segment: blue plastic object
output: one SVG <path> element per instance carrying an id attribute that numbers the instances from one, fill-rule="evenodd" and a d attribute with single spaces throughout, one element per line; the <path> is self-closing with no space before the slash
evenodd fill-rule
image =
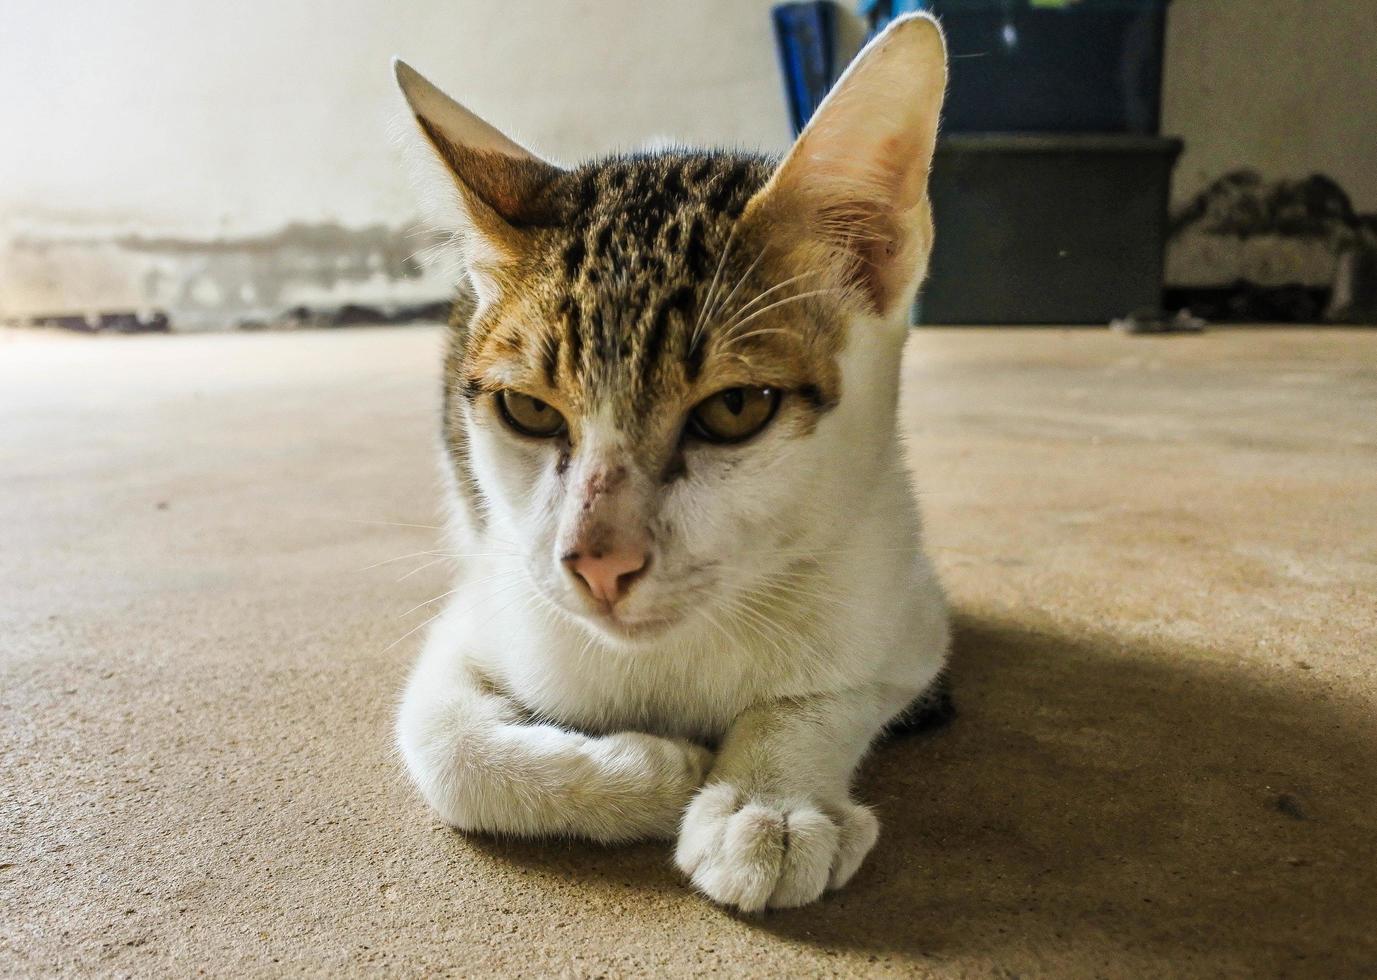
<path id="1" fill-rule="evenodd" d="M 831 2 L 802 2 L 776 5 L 771 11 L 779 61 L 785 84 L 785 90 L 792 126 L 797 136 L 827 93 L 837 76 L 835 60 L 836 8 Z"/>

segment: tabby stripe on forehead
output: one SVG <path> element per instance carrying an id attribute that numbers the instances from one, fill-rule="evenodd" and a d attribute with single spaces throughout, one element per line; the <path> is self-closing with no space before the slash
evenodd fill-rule
<path id="1" fill-rule="evenodd" d="M 695 216 L 691 216 L 685 251 L 685 260 L 692 274 L 701 278 L 709 272 L 709 254 L 704 241 L 704 230 L 702 222 Z"/>
<path id="2" fill-rule="evenodd" d="M 688 339 L 688 345 L 684 355 L 684 365 L 686 377 L 691 381 L 695 381 L 699 378 L 704 364 L 706 352 L 706 331 L 695 331 Z"/>
<path id="3" fill-rule="evenodd" d="M 572 279 L 576 278 L 585 260 L 587 252 L 584 240 L 580 237 L 575 237 L 568 245 L 564 251 L 563 258 L 565 266 L 565 271 L 567 278 Z"/>
<path id="4" fill-rule="evenodd" d="M 675 161 L 670 163 L 666 170 L 663 182 L 663 192 L 668 198 L 679 199 L 683 194 L 685 189 L 682 181 L 684 165 L 682 162 Z"/>
<path id="5" fill-rule="evenodd" d="M 557 379 L 560 344 L 558 332 L 548 329 L 542 344 L 543 364 L 545 376 L 548 384 L 553 388 L 557 386 Z"/>
<path id="6" fill-rule="evenodd" d="M 606 317 L 601 309 L 594 306 L 589 312 L 589 316 L 585 322 L 589 322 L 589 338 L 592 342 L 593 355 L 599 360 L 605 362 L 610 361 L 614 353 L 612 342 L 611 330 L 608 326 Z"/>
<path id="7" fill-rule="evenodd" d="M 689 285 L 682 285 L 663 300 L 653 315 L 644 343 L 638 372 L 643 383 L 648 388 L 663 352 L 669 331 L 671 317 L 677 314 L 682 327 L 687 324 L 689 311 L 694 300 L 694 291 Z"/>
<path id="8" fill-rule="evenodd" d="M 583 343 L 580 312 L 576 303 L 572 297 L 565 296 L 561 304 L 561 317 L 566 345 L 569 352 L 569 363 L 571 373 L 577 373 L 580 367 L 582 357 Z"/>
<path id="9" fill-rule="evenodd" d="M 586 215 L 593 208 L 599 196 L 597 187 L 598 175 L 597 170 L 589 169 L 584 172 L 579 180 L 577 188 L 577 210 L 581 213 Z"/>
<path id="10" fill-rule="evenodd" d="M 617 164 L 608 166 L 606 174 L 606 182 L 609 188 L 616 190 L 625 187 L 629 176 L 629 168 L 624 165 Z"/>
<path id="11" fill-rule="evenodd" d="M 611 219 L 607 219 L 601 225 L 594 239 L 593 256 L 599 259 L 605 259 L 609 257 L 609 252 L 613 231 L 613 224 Z"/>
<path id="12" fill-rule="evenodd" d="M 682 238 L 682 225 L 676 221 L 666 225 L 663 231 L 663 247 L 670 252 L 677 252 L 680 246 Z"/>
<path id="13" fill-rule="evenodd" d="M 706 199 L 709 206 L 716 210 L 726 212 L 734 217 L 739 214 L 744 207 L 746 197 L 741 193 L 742 185 L 750 173 L 749 167 L 743 161 L 737 161 L 720 172 Z"/>
<path id="14" fill-rule="evenodd" d="M 653 188 L 654 175 L 649 168 L 638 168 L 634 173 L 630 181 L 627 193 L 632 200 L 643 200 Z"/>

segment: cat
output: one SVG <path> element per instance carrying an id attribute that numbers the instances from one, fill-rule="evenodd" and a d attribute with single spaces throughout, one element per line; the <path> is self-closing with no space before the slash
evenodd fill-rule
<path id="1" fill-rule="evenodd" d="M 946 78 L 945 44 L 935 20 L 919 14 L 894 21 L 849 67 L 781 163 L 753 154 L 678 150 L 615 156 L 567 169 L 546 162 L 453 101 L 400 60 L 394 67 L 422 146 L 445 176 L 450 223 L 477 305 L 452 324 L 444 370 L 443 444 L 459 573 L 449 605 L 434 623 L 404 692 L 395 736 L 413 782 L 444 823 L 466 831 L 525 836 L 572 835 L 610 843 L 653 837 L 676 840 L 675 863 L 709 899 L 745 911 L 803 905 L 848 882 L 878 838 L 877 817 L 851 796 L 852 775 L 877 734 L 934 689 L 947 657 L 950 629 L 942 589 L 926 557 L 896 425 L 901 347 L 934 236 L 926 188 Z"/>

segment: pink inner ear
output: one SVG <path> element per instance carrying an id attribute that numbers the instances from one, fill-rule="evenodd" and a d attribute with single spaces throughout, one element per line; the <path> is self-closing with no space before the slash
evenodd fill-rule
<path id="1" fill-rule="evenodd" d="M 867 200 L 827 207 L 821 212 L 819 224 L 828 243 L 835 249 L 846 266 L 843 277 L 851 285 L 857 288 L 873 312 L 882 314 L 888 311 L 907 275 L 913 271 L 899 268 L 911 250 L 908 246 L 908 234 L 893 208 Z"/>
<path id="2" fill-rule="evenodd" d="M 892 203 L 896 212 L 906 211 L 918 205 L 924 196 L 927 180 L 927 163 L 921 141 L 906 140 L 893 136 L 885 140 L 881 153 L 881 164 L 894 178 Z"/>

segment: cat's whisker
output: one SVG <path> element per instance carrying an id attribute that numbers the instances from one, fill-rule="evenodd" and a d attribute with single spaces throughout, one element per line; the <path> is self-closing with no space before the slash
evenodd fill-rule
<path id="1" fill-rule="evenodd" d="M 362 567 L 359 571 L 368 571 L 386 565 L 413 558 L 424 557 L 439 556 L 443 553 L 433 550 L 425 550 L 406 554 L 383 560 Z"/>
<path id="2" fill-rule="evenodd" d="M 748 604 L 748 596 L 741 594 L 728 597 L 729 608 L 739 613 L 738 621 L 745 625 L 749 624 L 754 627 L 752 631 L 760 639 L 769 644 L 782 659 L 787 659 L 787 652 L 773 634 L 779 628 L 776 623 Z"/>
<path id="3" fill-rule="evenodd" d="M 709 306 L 715 298 L 718 284 L 722 271 L 733 246 L 738 226 L 734 224 L 729 233 L 720 256 L 707 294 L 699 311 L 689 345 L 690 349 L 695 348 L 701 339 L 705 324 L 705 316 Z"/>
<path id="4" fill-rule="evenodd" d="M 833 607 L 850 611 L 856 608 L 855 604 L 846 602 L 833 594 L 806 589 L 780 583 L 775 583 L 771 588 L 771 592 L 792 598 L 803 598 L 828 604 Z"/>
<path id="5" fill-rule="evenodd" d="M 472 581 L 466 581 L 436 596 L 426 600 L 399 614 L 397 618 L 404 618 L 417 610 L 460 592 L 465 592 L 476 586 L 522 574 L 524 570 L 519 568 L 506 570 L 496 574 Z"/>
<path id="6" fill-rule="evenodd" d="M 838 606 L 849 606 L 853 604 L 840 597 L 835 590 L 829 590 L 825 584 L 818 578 L 806 579 L 774 580 L 766 587 L 770 592 L 787 596 L 804 596 Z M 806 585 L 811 582 L 819 583 L 817 588 L 810 588 Z"/>
<path id="7" fill-rule="evenodd" d="M 760 302 L 772 294 L 793 284 L 807 277 L 821 274 L 820 270 L 812 270 L 788 278 L 779 283 L 760 292 L 748 302 L 739 307 L 732 319 L 720 328 L 723 333 L 729 333 L 734 327 L 737 320 L 748 312 Z"/>
<path id="8" fill-rule="evenodd" d="M 725 346 L 732 346 L 756 337 L 768 335 L 781 335 L 800 343 L 801 339 L 796 332 L 779 328 L 759 328 L 741 335 L 732 337 Z"/>
<path id="9" fill-rule="evenodd" d="M 398 614 L 397 618 L 403 618 L 419 610 L 458 592 L 459 588 L 453 588 L 431 598 L 419 603 L 402 613 Z"/>
<path id="10" fill-rule="evenodd" d="M 583 639 L 581 643 L 575 659 L 580 663 L 585 663 L 587 659 L 598 639 L 590 630 L 583 628 L 582 633 Z"/>
<path id="11" fill-rule="evenodd" d="M 527 581 L 523 577 L 506 582 L 473 597 L 473 602 L 466 607 L 461 606 L 453 607 L 466 614 L 475 612 L 482 606 L 516 589 L 527 585 Z M 478 629 L 490 622 L 490 617 L 474 628 Z M 526 593 L 520 593 L 517 598 L 523 597 Z"/>
<path id="12" fill-rule="evenodd" d="M 854 547 L 846 547 L 813 549 L 809 548 L 776 550 L 772 549 L 748 550 L 741 552 L 742 555 L 757 558 L 793 558 L 801 560 L 824 557 L 834 557 L 854 555 L 885 554 L 915 552 L 914 546 L 902 546 L 874 548 L 859 545 Z"/>
<path id="13" fill-rule="evenodd" d="M 731 637 L 728 631 L 712 614 L 712 610 L 708 604 L 704 604 L 699 607 L 699 611 L 713 628 L 723 635 L 724 640 L 730 641 Z"/>
<path id="14" fill-rule="evenodd" d="M 444 530 L 443 525 L 434 525 L 417 523 L 397 522 L 374 520 L 368 520 L 348 518 L 337 518 L 342 521 L 359 524 L 398 527 L 417 528 L 433 530 Z"/>
<path id="15" fill-rule="evenodd" d="M 440 555 L 406 572 L 395 580 L 397 584 L 441 562 L 453 560 L 450 555 Z"/>
<path id="16" fill-rule="evenodd" d="M 536 588 L 533 592 L 533 597 L 537 600 L 539 607 L 546 611 L 554 613 L 557 618 L 567 624 L 577 624 L 577 619 L 572 613 L 544 595 L 540 590 Z"/>
<path id="17" fill-rule="evenodd" d="M 810 290 L 788 296 L 773 302 L 753 312 L 736 323 L 733 330 L 738 331 L 754 320 L 770 312 L 790 303 L 797 302 L 817 296 L 840 293 L 843 291 L 835 288 L 823 288 L 825 289 Z M 731 342 L 733 338 L 728 336 L 727 343 Z"/>
<path id="18" fill-rule="evenodd" d="M 447 253 L 456 247 L 462 246 L 463 238 L 462 234 L 458 232 L 452 232 L 437 239 L 421 245 L 408 256 L 408 260 L 415 260 L 419 257 L 423 263 L 430 263 L 440 256 Z"/>
<path id="19" fill-rule="evenodd" d="M 381 652 L 385 654 L 418 631 L 437 619 L 447 611 L 447 608 L 442 608 L 431 616 L 410 629 L 387 646 Z"/>
<path id="20" fill-rule="evenodd" d="M 363 567 L 360 571 L 368 571 L 386 565 L 413 558 L 426 557 L 435 557 L 442 560 L 447 559 L 455 560 L 485 558 L 521 558 L 520 554 L 516 552 L 453 553 L 439 550 L 424 550 L 379 561 Z"/>
<path id="21" fill-rule="evenodd" d="M 743 602 L 742 609 L 754 622 L 758 623 L 757 636 L 771 647 L 782 663 L 791 659 L 791 644 L 797 646 L 798 642 L 782 624 L 763 613 L 754 605 Z"/>
<path id="22" fill-rule="evenodd" d="M 743 271 L 730 293 L 720 302 L 715 305 L 709 316 L 709 322 L 716 318 L 723 309 L 729 308 L 731 302 L 736 294 L 745 283 L 751 274 L 763 259 L 767 251 L 767 247 L 762 247 L 758 255 Z"/>
<path id="23" fill-rule="evenodd" d="M 536 592 L 526 583 L 519 581 L 510 584 L 502 589 L 491 598 L 508 591 L 515 586 L 526 585 L 526 591 L 518 594 L 494 612 L 481 623 L 474 628 L 480 631 L 498 616 L 517 603 L 523 601 L 527 601 Z"/>

